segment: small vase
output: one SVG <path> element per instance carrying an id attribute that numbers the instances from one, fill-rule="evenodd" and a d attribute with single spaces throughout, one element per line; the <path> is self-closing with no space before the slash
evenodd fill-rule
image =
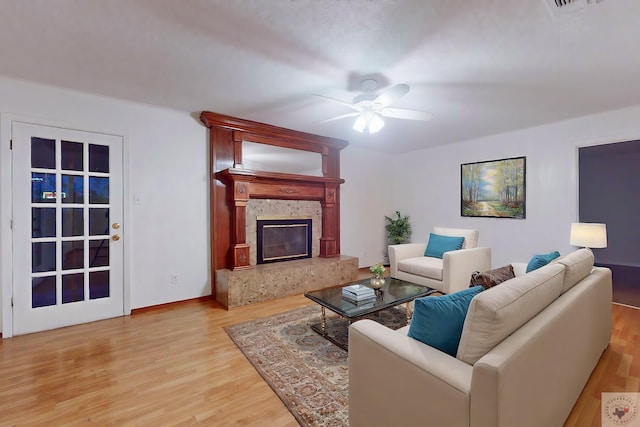
<path id="1" fill-rule="evenodd" d="M 381 275 L 375 275 L 371 278 L 370 285 L 371 287 L 376 290 L 381 288 L 385 283 L 385 278 Z"/>

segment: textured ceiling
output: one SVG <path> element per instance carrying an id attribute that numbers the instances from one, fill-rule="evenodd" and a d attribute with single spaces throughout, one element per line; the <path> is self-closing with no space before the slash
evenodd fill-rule
<path id="1" fill-rule="evenodd" d="M 602 0 L 575 13 L 554 18 L 545 1 L 442 0 L 188 0 L 0 0 L 0 74 L 195 113 L 207 110 L 294 129 L 345 139 L 356 145 L 389 152 L 408 151 L 619 108 L 640 104 L 640 24 L 640 0 Z M 387 119 L 385 128 L 376 135 L 359 134 L 351 129 L 352 119 L 318 123 L 330 117 L 351 112 L 348 108 L 312 95 L 319 94 L 349 101 L 357 95 L 360 78 L 374 74 L 384 87 L 407 82 L 412 90 L 392 107 L 429 111 L 435 116 L 428 122 Z"/>

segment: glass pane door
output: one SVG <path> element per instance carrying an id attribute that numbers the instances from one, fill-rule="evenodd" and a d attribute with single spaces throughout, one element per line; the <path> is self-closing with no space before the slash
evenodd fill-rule
<path id="1" fill-rule="evenodd" d="M 121 233 L 122 201 L 121 138 L 112 136 L 18 123 L 14 123 L 14 255 L 30 259 L 30 263 L 16 263 L 15 268 L 14 293 L 14 333 L 35 331 L 123 314 L 122 287 L 122 252 Z M 29 196 L 24 198 L 25 180 L 30 186 Z M 23 214 L 32 215 L 29 224 L 21 220 Z"/>

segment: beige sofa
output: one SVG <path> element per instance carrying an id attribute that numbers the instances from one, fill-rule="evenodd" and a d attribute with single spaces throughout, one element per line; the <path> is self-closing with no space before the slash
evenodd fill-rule
<path id="1" fill-rule="evenodd" d="M 351 427 L 401 425 L 406 426 L 539 427 L 562 426 L 610 339 L 612 324 L 611 313 L 612 287 L 610 270 L 593 266 L 593 254 L 587 249 L 581 249 L 539 269 L 504 282 L 477 295 L 472 299 L 466 316 L 456 358 L 407 336 L 408 326 L 396 332 L 370 320 L 362 320 L 351 324 L 349 332 L 349 414 Z"/>
<path id="2" fill-rule="evenodd" d="M 445 236 L 465 237 L 462 249 L 443 253 L 443 259 L 423 256 L 429 242 L 388 245 L 391 277 L 430 287 L 444 293 L 452 293 L 468 287 L 471 274 L 476 271 L 485 271 L 491 268 L 491 250 L 487 247 L 477 247 L 479 234 L 478 230 L 434 227 L 433 233 Z"/>

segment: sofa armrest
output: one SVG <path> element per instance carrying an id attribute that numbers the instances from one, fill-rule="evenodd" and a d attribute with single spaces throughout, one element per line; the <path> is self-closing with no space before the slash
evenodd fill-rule
<path id="1" fill-rule="evenodd" d="M 472 366 L 409 337 L 400 332 L 392 330 L 371 320 L 359 320 L 349 327 L 349 417 L 350 427 L 396 425 L 400 419 L 404 426 L 422 426 L 427 419 L 430 425 L 453 426 L 469 425 L 469 413 Z"/>
<path id="2" fill-rule="evenodd" d="M 468 288 L 470 283 L 471 275 L 474 271 L 485 271 L 491 269 L 491 249 L 487 247 L 482 247 L 478 248 L 464 249 L 444 253 L 443 260 L 443 283 L 444 285 L 443 292 L 448 294 Z"/>
<path id="3" fill-rule="evenodd" d="M 610 270 L 596 267 L 592 273 L 566 292 L 477 361 L 473 367 L 471 414 L 475 425 L 490 426 L 562 426 L 611 339 L 612 323 L 612 283 Z M 550 394 L 550 383 L 555 391 Z"/>
<path id="4" fill-rule="evenodd" d="M 398 262 L 404 259 L 424 256 L 427 245 L 426 241 L 425 243 L 411 243 L 395 245 L 389 245 L 388 249 L 390 265 L 390 273 L 391 277 L 397 277 L 398 266 Z"/>

